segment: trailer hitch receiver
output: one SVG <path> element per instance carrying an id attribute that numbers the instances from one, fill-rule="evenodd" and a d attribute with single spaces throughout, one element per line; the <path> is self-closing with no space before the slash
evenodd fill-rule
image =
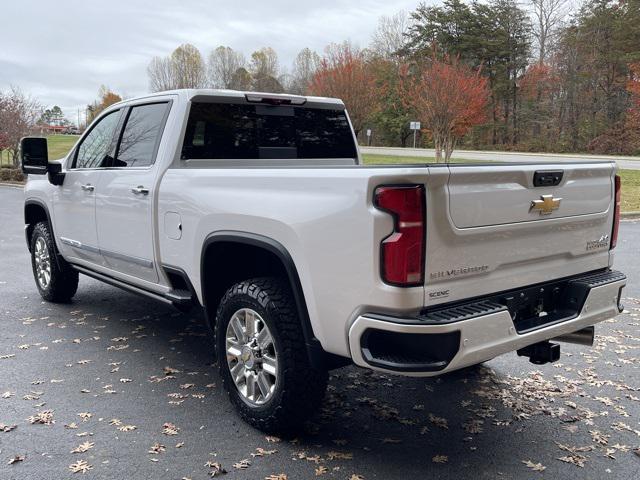
<path id="1" fill-rule="evenodd" d="M 560 357 L 560 345 L 558 344 L 545 341 L 528 346 L 521 349 L 517 350 L 517 355 L 520 356 L 528 357 L 530 362 L 537 365 L 541 365 L 557 361 Z"/>

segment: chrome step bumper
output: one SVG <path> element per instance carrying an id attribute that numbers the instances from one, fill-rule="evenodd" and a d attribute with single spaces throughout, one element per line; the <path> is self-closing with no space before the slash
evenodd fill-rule
<path id="1" fill-rule="evenodd" d="M 581 308 L 572 315 L 526 330 L 517 328 L 509 308 L 501 302 L 500 295 L 405 318 L 375 314 L 364 314 L 356 318 L 349 330 L 348 336 L 352 359 L 356 365 L 377 370 L 412 376 L 435 376 L 489 360 L 499 355 L 563 335 L 572 333 L 616 316 L 621 311 L 620 302 L 621 292 L 626 283 L 625 275 L 615 271 L 605 271 L 565 280 L 569 292 L 584 295 Z M 509 291 L 501 296 L 508 298 Z"/>

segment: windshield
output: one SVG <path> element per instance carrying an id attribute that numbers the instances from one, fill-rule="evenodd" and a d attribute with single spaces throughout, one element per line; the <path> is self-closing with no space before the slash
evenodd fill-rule
<path id="1" fill-rule="evenodd" d="M 191 108 L 182 150 L 182 159 L 303 159 L 326 158 L 356 158 L 357 154 L 351 129 L 345 111 L 321 108 L 306 108 L 302 106 L 280 106 L 222 103 L 204 103 L 193 102 Z"/>

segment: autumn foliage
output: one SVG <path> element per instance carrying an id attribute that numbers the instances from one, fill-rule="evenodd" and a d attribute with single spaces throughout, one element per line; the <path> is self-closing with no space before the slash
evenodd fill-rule
<path id="1" fill-rule="evenodd" d="M 631 147 L 636 150 L 640 149 L 640 63 L 636 63 L 629 66 L 631 77 L 627 84 L 627 91 L 630 97 L 630 107 L 626 116 L 626 126 L 628 131 L 632 132 L 633 138 Z"/>
<path id="2" fill-rule="evenodd" d="M 464 136 L 472 127 L 485 121 L 489 92 L 486 79 L 479 70 L 475 70 L 460 62 L 458 58 L 445 56 L 441 59 L 434 53 L 427 63 L 401 66 L 401 85 L 404 100 L 414 111 L 417 117 L 422 119 L 424 126 L 433 139 L 436 153 L 436 161 L 443 159 L 448 162 L 458 140 Z"/>
<path id="3" fill-rule="evenodd" d="M 309 90 L 312 95 L 316 95 L 339 98 L 343 100 L 349 113 L 356 135 L 362 130 L 366 121 L 372 117 L 377 111 L 382 90 L 371 64 L 367 61 L 363 52 L 354 48 L 348 43 L 337 45 L 332 45 L 327 48 L 326 53 L 312 79 Z"/>

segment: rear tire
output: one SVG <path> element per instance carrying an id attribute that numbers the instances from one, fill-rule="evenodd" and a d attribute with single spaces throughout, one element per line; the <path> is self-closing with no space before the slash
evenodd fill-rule
<path id="1" fill-rule="evenodd" d="M 217 311 L 215 329 L 217 357 L 223 385 L 241 417 L 251 425 L 265 432 L 281 432 L 296 429 L 317 410 L 323 400 L 328 376 L 326 371 L 314 369 L 310 364 L 300 321 L 289 285 L 278 278 L 256 278 L 236 284 L 226 292 Z"/>
<path id="2" fill-rule="evenodd" d="M 31 237 L 31 257 L 33 273 L 36 285 L 43 299 L 50 302 L 63 303 L 69 302 L 76 293 L 79 279 L 78 272 L 71 267 L 67 262 L 58 255 L 48 222 L 38 222 L 34 228 Z"/>

